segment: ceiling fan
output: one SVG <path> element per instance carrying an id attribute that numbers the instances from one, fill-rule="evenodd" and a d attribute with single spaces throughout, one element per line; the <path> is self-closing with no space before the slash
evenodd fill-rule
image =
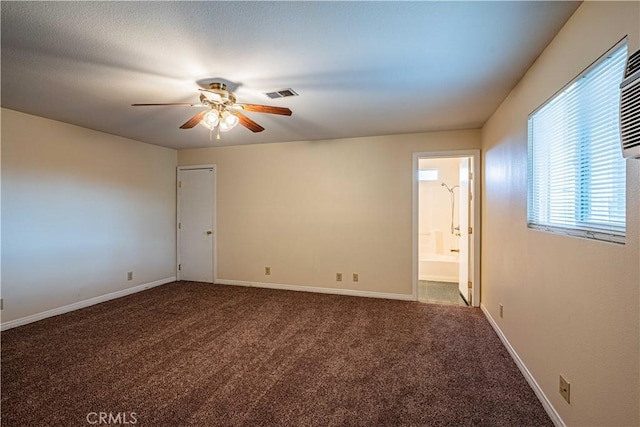
<path id="1" fill-rule="evenodd" d="M 237 103 L 235 95 L 226 88 L 226 84 L 217 82 L 209 83 L 209 89 L 198 89 L 211 95 L 207 96 L 203 93 L 200 94 L 200 103 L 162 103 L 132 104 L 132 106 L 181 106 L 206 107 L 206 109 L 200 112 L 181 125 L 179 129 L 190 129 L 200 124 L 209 129 L 211 133 L 217 129 L 217 139 L 220 139 L 220 132 L 226 132 L 234 128 L 238 123 L 245 127 L 253 132 L 260 132 L 265 129 L 260 125 L 242 113 L 242 111 L 256 112 L 290 116 L 293 112 L 287 108 L 254 104 Z"/>

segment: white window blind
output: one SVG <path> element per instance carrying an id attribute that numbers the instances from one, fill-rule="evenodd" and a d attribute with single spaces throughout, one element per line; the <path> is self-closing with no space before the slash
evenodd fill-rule
<path id="1" fill-rule="evenodd" d="M 614 48 L 541 107 L 528 117 L 528 227 L 582 237 L 621 243 L 625 242 L 626 176 L 626 163 L 622 156 L 619 132 L 619 120 L 620 84 L 622 80 L 627 56 L 626 43 Z"/>

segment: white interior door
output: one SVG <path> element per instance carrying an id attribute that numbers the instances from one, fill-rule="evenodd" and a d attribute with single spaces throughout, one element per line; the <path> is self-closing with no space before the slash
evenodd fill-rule
<path id="1" fill-rule="evenodd" d="M 470 305 L 472 304 L 471 298 L 472 292 L 468 285 L 470 278 L 469 261 L 471 257 L 470 250 L 470 236 L 469 232 L 470 222 L 470 197 L 471 191 L 470 168 L 470 158 L 460 158 L 459 177 L 459 231 L 460 235 L 459 248 L 459 290 L 461 294 Z"/>
<path id="2" fill-rule="evenodd" d="M 178 276 L 180 280 L 204 282 L 213 283 L 214 277 L 213 271 L 214 255 L 214 201 L 215 177 L 213 168 L 205 168 L 203 169 L 180 169 L 178 175 L 179 216 L 178 221 Z"/>

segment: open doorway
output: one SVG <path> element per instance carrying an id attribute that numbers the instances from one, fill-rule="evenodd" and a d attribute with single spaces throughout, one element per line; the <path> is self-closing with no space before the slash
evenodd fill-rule
<path id="1" fill-rule="evenodd" d="M 478 203 L 479 181 L 474 174 L 478 169 L 479 151 L 435 153 L 414 153 L 414 210 L 413 217 L 414 284 L 414 299 L 423 302 L 459 305 L 479 306 L 479 219 L 477 214 L 480 208 Z"/>

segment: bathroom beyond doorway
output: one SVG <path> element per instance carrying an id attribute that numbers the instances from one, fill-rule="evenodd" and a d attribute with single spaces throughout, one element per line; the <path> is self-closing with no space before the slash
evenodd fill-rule
<path id="1" fill-rule="evenodd" d="M 479 253 L 479 222 L 476 216 L 477 207 L 478 179 L 474 175 L 479 157 L 477 149 L 471 151 L 439 153 L 414 153 L 414 239 L 414 298 L 419 301 L 458 304 L 460 299 L 464 301 L 464 305 L 479 306 L 479 274 L 477 270 Z"/>

